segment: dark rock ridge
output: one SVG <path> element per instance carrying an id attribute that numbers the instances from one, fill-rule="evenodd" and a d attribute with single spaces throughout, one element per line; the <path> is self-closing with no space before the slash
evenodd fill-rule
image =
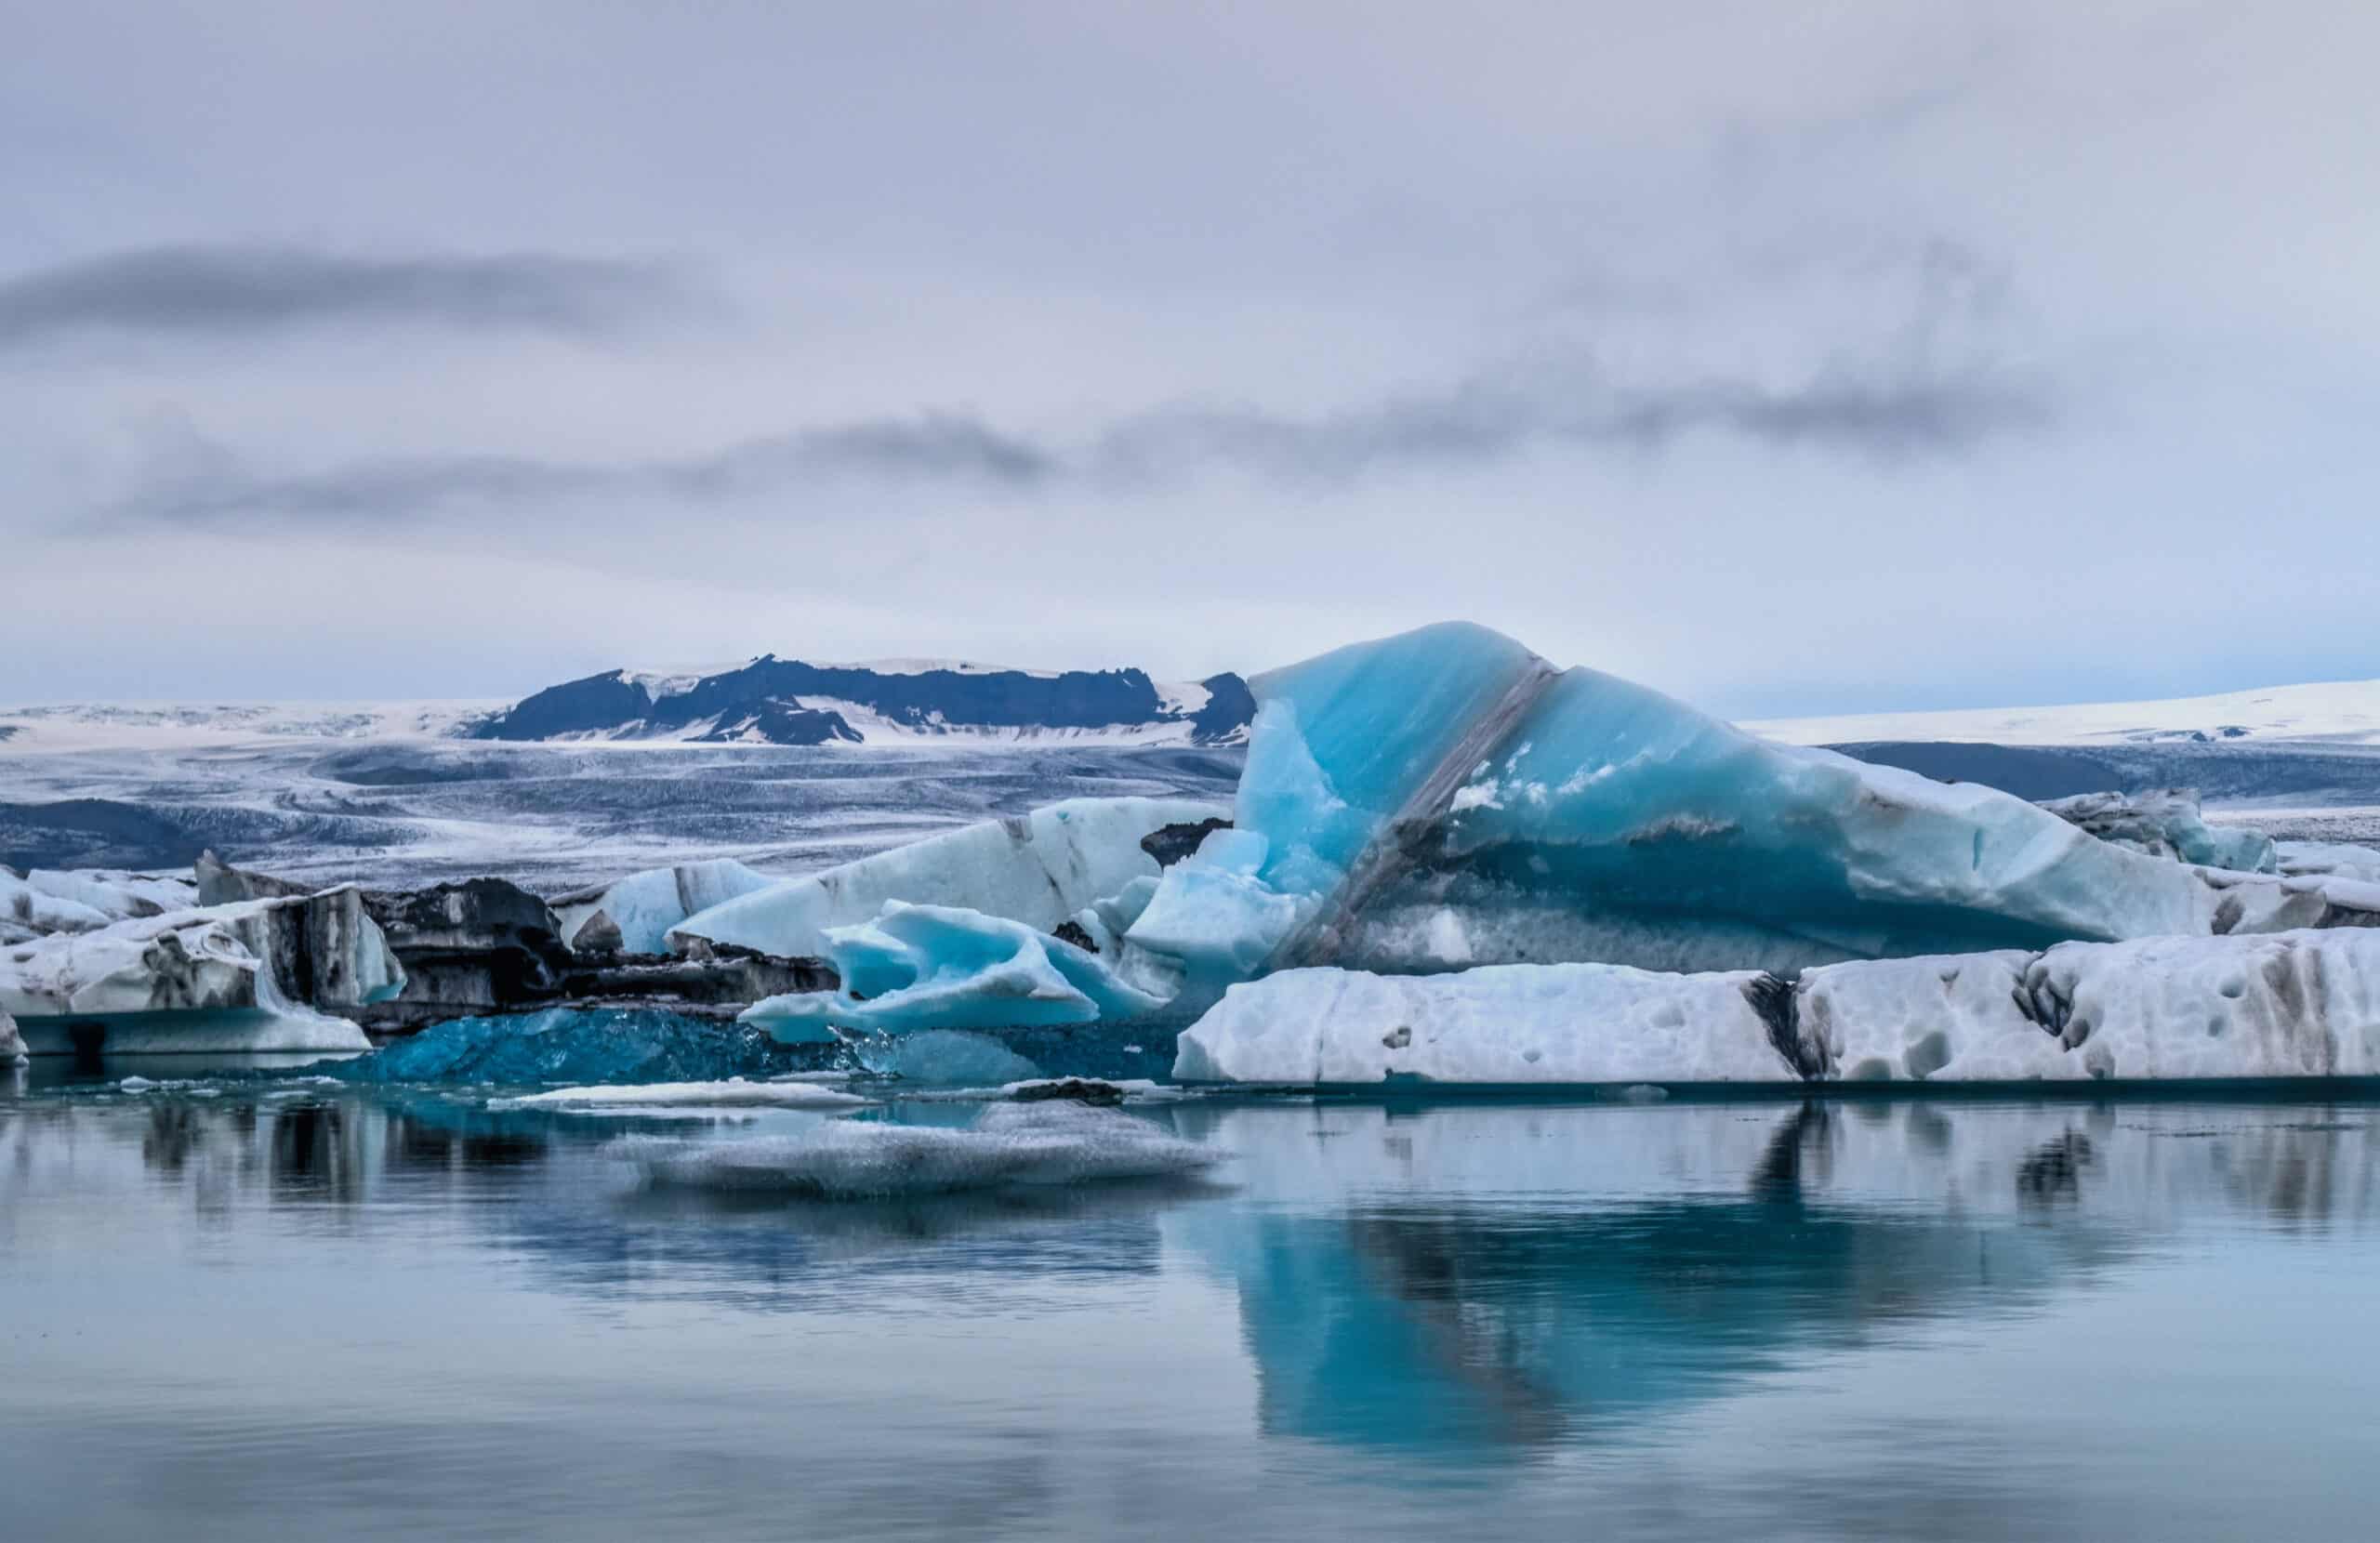
<path id="1" fill-rule="evenodd" d="M 815 959 L 787 959 L 743 949 L 716 947 L 693 959 L 574 951 L 561 941 L 559 921 L 547 901 L 502 878 L 483 877 L 409 890 L 344 891 L 377 924 L 407 976 L 403 990 L 394 1000 L 337 1009 L 378 1035 L 409 1034 L 435 1022 L 465 1016 L 513 1013 L 570 1005 L 660 1006 L 684 1012 L 723 1015 L 767 996 L 833 988 L 838 983 L 832 968 Z M 230 867 L 209 851 L 196 864 L 202 905 L 311 893 L 307 885 Z"/>
<path id="2" fill-rule="evenodd" d="M 860 666 L 815 666 L 765 655 L 739 668 L 700 678 L 685 689 L 657 694 L 628 671 L 613 671 L 546 689 L 469 729 L 469 738 L 531 742 L 567 736 L 641 737 L 689 736 L 698 742 L 802 745 L 860 741 L 860 734 L 838 710 L 805 704 L 804 698 L 855 705 L 906 731 L 922 733 L 1048 730 L 1087 732 L 1184 724 L 1194 744 L 1236 743 L 1253 717 L 1255 703 L 1244 679 L 1228 672 L 1200 681 L 1208 699 L 1194 712 L 1170 707 L 1156 683 L 1139 668 L 1039 675 L 1012 670 L 931 669 L 904 674 Z"/>

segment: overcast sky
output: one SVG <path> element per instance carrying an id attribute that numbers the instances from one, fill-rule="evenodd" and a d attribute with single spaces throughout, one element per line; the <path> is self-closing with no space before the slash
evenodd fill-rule
<path id="1" fill-rule="evenodd" d="M 1139 664 L 1165 677 L 1265 667 L 1341 642 L 1457 615 L 1739 715 L 2126 697 L 2380 674 L 2380 7 L 2360 5 L 1778 4 L 707 4 L 0 0 L 0 700 L 506 695 L 620 663 L 947 653 L 1039 667 Z"/>

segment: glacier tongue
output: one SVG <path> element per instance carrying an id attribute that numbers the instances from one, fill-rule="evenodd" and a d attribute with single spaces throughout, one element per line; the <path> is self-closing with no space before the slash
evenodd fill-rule
<path id="1" fill-rule="evenodd" d="M 738 945 L 787 957 L 826 954 L 828 930 L 871 921 L 887 902 L 969 908 L 1051 933 L 1084 908 L 1118 896 L 1133 879 L 1157 876 L 1158 862 L 1141 847 L 1142 839 L 1170 824 L 1194 824 L 1224 812 L 1218 805 L 1183 798 L 1122 798 L 1066 799 L 1022 817 L 980 823 L 803 877 L 785 880 L 714 905 L 669 928 L 668 943 L 680 952 L 701 943 Z"/>
<path id="2" fill-rule="evenodd" d="M 2380 1076 L 2380 930 L 2342 929 L 2220 938 L 2174 937 L 1842 964 L 1806 970 L 1796 983 L 1750 971 L 1669 975 L 1608 965 L 1500 966 L 1439 976 L 1393 977 L 1329 969 L 1294 969 L 1235 987 L 1181 1037 L 1174 1074 L 1184 1080 L 1348 1085 L 1402 1078 L 1448 1083 L 1753 1083 Z"/>

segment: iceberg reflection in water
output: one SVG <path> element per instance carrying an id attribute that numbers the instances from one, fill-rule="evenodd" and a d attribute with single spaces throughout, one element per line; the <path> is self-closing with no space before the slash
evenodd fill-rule
<path id="1" fill-rule="evenodd" d="M 1578 1536 L 1583 1517 L 1604 1536 L 2353 1536 L 2380 1489 L 2368 1463 L 2380 1401 L 2367 1307 L 2380 1219 L 2373 1105 L 2232 1101 L 1342 1102 L 1191 1100 L 1104 1115 L 1229 1154 L 1205 1175 L 852 1200 L 648 1187 L 616 1153 L 625 1134 L 698 1143 L 796 1140 L 830 1115 L 761 1108 L 665 1118 L 487 1107 L 492 1089 L 232 1080 L 182 1069 L 149 1082 L 37 1080 L 0 1098 L 0 1298 L 11 1305 L 0 1403 L 0 1477 L 26 1536 L 268 1536 L 299 1520 L 353 1537 L 519 1532 L 572 1537 L 853 1536 L 974 1536 L 1101 1537 L 1143 1522 L 1171 1536 Z M 840 1120 L 969 1128 L 982 1104 L 872 1104 Z"/>

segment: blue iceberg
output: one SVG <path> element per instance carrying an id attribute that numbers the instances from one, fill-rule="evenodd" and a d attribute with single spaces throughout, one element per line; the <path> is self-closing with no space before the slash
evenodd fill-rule
<path id="1" fill-rule="evenodd" d="M 1209 901 L 1226 887 L 1187 863 L 1170 872 L 1127 941 L 1160 952 L 1183 943 L 1185 913 L 1206 916 L 1201 956 L 1265 970 L 1313 964 L 1435 969 L 1453 964 L 1593 961 L 1663 969 L 1798 969 L 1834 961 L 2215 931 L 2223 894 L 2193 869 L 2103 842 L 2054 813 L 2002 793 L 1764 741 L 1646 688 L 1590 669 L 1557 670 L 1510 639 L 1469 624 L 1446 624 L 1324 655 L 1255 679 L 1260 707 L 1236 811 L 1236 837 L 1262 857 L 1236 869 L 1227 908 Z M 1219 935 L 1226 909 L 1238 919 L 1236 938 Z"/>
<path id="2" fill-rule="evenodd" d="M 892 900 L 869 923 L 826 929 L 821 938 L 842 983 L 836 992 L 787 994 L 759 1001 L 741 1016 L 787 1042 L 833 1043 L 838 1029 L 865 1033 L 1076 1024 L 1129 1018 L 1161 1007 L 1167 998 L 1125 983 L 1097 954 L 1023 924 L 967 908 L 910 904 Z"/>

